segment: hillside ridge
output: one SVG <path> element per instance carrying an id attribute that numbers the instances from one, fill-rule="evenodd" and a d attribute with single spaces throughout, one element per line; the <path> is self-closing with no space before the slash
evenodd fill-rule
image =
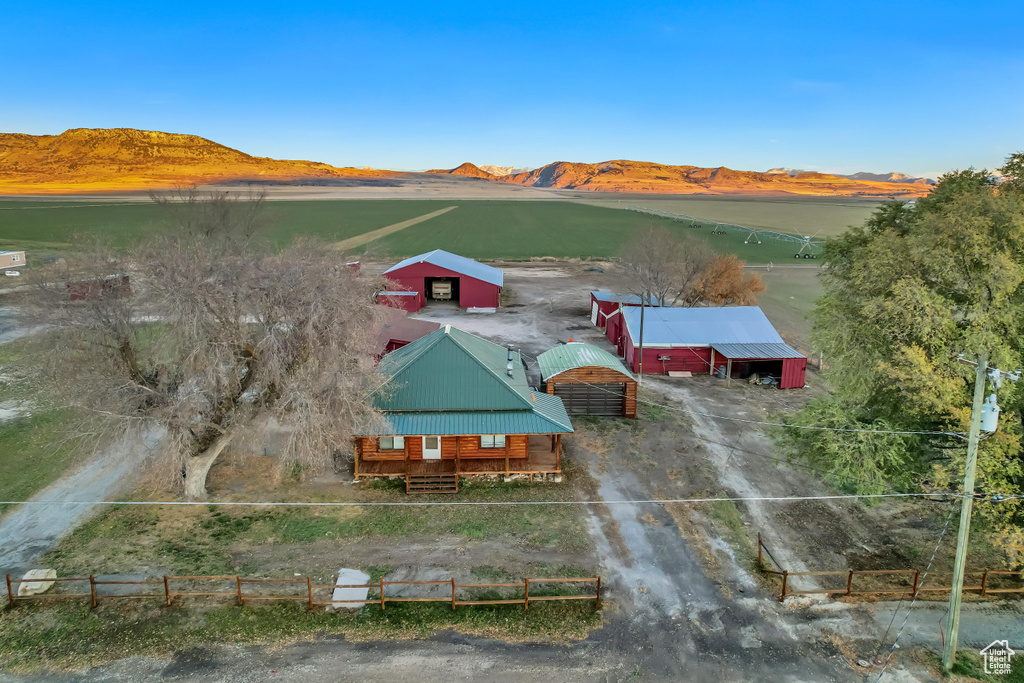
<path id="1" fill-rule="evenodd" d="M 199 136 L 124 128 L 104 129 L 74 128 L 57 135 L 32 135 L 16 133 L 0 133 L 0 193 L 7 194 L 42 192 L 80 192 L 163 188 L 186 184 L 205 184 L 249 180 L 289 180 L 358 176 L 383 177 L 397 175 L 393 172 L 372 169 L 338 168 L 325 163 L 300 160 L 281 160 L 254 156 Z"/>

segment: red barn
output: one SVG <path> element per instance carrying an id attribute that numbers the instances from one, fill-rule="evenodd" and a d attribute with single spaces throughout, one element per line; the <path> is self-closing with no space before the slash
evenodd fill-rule
<path id="1" fill-rule="evenodd" d="M 440 323 L 423 320 L 408 318 L 405 311 L 388 308 L 382 311 L 384 318 L 382 328 L 379 334 L 375 358 L 379 360 L 385 355 L 439 329 Z"/>
<path id="2" fill-rule="evenodd" d="M 772 377 L 782 389 L 803 387 L 805 382 L 806 357 L 786 344 L 759 307 L 755 306 L 708 308 L 645 308 L 642 352 L 643 372 L 647 374 L 680 371 L 708 374 L 721 371 L 729 377 L 746 379 L 756 372 L 760 377 Z M 624 323 L 623 342 L 626 364 L 635 372 L 640 372 L 640 307 L 623 308 L 622 316 Z"/>
<path id="3" fill-rule="evenodd" d="M 384 275 L 393 285 L 391 289 L 416 293 L 415 301 L 406 306 L 398 306 L 410 312 L 419 311 L 429 300 L 434 299 L 435 283 L 447 285 L 451 300 L 456 301 L 461 308 L 493 312 L 499 306 L 501 289 L 503 285 L 503 274 L 501 270 L 458 255 L 438 249 L 433 251 L 406 259 L 387 270 Z"/>
<path id="4" fill-rule="evenodd" d="M 606 335 L 609 341 L 617 347 L 620 356 L 623 356 L 623 348 L 622 331 L 623 325 L 620 310 L 627 306 L 639 306 L 641 302 L 639 295 L 596 291 L 591 291 L 591 322 L 598 327 L 606 329 Z M 657 305 L 648 301 L 648 306 Z"/>

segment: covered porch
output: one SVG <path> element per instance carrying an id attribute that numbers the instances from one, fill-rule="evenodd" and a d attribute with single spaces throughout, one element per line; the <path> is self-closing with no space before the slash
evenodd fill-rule
<path id="1" fill-rule="evenodd" d="M 358 442 L 355 451 L 354 474 L 356 479 L 367 477 L 417 475 L 447 475 L 462 476 L 485 475 L 529 475 L 532 481 L 533 475 L 561 473 L 561 434 L 544 435 L 522 435 L 526 441 L 526 449 L 513 449 L 511 437 L 506 441 L 508 445 L 500 455 L 495 454 L 482 457 L 462 456 L 461 443 L 455 441 L 454 458 L 447 453 L 440 459 L 425 459 L 413 456 L 412 449 L 406 448 L 399 454 L 382 456 L 380 452 L 368 455 Z"/>

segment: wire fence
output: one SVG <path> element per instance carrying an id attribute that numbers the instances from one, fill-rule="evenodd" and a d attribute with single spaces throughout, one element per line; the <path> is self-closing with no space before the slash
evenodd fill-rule
<path id="1" fill-rule="evenodd" d="M 413 602 L 449 602 L 453 611 L 458 606 L 483 605 L 521 605 L 528 610 L 531 603 L 570 600 L 593 601 L 595 611 L 601 608 L 602 588 L 601 577 L 559 578 L 526 578 L 521 582 L 458 584 L 455 579 L 428 581 L 378 581 L 365 584 L 315 584 L 311 577 L 281 578 L 250 578 L 237 575 L 165 576 L 140 581 L 98 579 L 95 574 L 79 577 L 45 578 L 14 578 L 5 574 L 8 606 L 12 608 L 19 603 L 37 601 L 85 600 L 94 608 L 102 602 L 126 599 L 153 599 L 169 606 L 178 598 L 230 599 L 240 606 L 256 601 L 302 601 L 312 610 L 320 606 L 349 608 L 364 605 L 379 605 L 383 611 L 388 603 Z M 389 595 L 387 589 L 395 586 L 411 586 L 434 587 L 433 592 L 447 594 L 422 596 Z M 49 581 L 58 586 L 58 591 L 19 596 L 17 588 L 24 584 L 46 585 Z M 366 597 L 335 596 L 338 589 L 357 591 L 366 590 Z M 555 593 L 553 585 L 578 587 L 574 593 Z M 474 593 L 504 589 L 506 596 L 486 597 Z M 107 586 L 129 586 L 128 592 L 105 592 Z"/>
<path id="2" fill-rule="evenodd" d="M 935 586 L 921 586 L 922 571 L 918 569 L 854 570 L 834 571 L 811 571 L 795 572 L 784 569 L 764 543 L 758 532 L 758 568 L 765 574 L 779 577 L 781 581 L 780 601 L 795 595 L 823 594 L 832 597 L 872 596 L 929 599 L 947 599 L 951 590 L 952 578 L 933 575 Z M 975 593 L 983 597 L 996 597 L 1006 594 L 1024 594 L 1024 572 L 995 569 L 965 572 L 964 592 Z M 799 589 L 794 587 L 790 580 L 799 577 L 831 577 L 830 586 L 812 589 Z M 767 555 L 775 569 L 767 567 L 764 560 Z"/>

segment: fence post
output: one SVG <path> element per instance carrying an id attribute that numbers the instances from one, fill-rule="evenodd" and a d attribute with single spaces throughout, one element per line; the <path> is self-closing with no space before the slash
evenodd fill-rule
<path id="1" fill-rule="evenodd" d="M 243 606 L 243 600 L 240 576 L 236 575 L 237 597 L 237 601 L 239 606 Z"/>
<path id="2" fill-rule="evenodd" d="M 851 597 L 852 593 L 852 582 L 854 574 L 854 571 L 850 569 L 848 578 L 846 595 Z"/>
<path id="3" fill-rule="evenodd" d="M 455 580 L 453 576 L 451 579 L 451 603 L 453 612 L 456 608 Z"/>
<path id="4" fill-rule="evenodd" d="M 783 573 L 783 581 L 781 594 L 780 598 L 780 602 L 784 602 L 786 595 L 788 580 L 788 570 L 783 570 L 782 575 Z"/>
<path id="5" fill-rule="evenodd" d="M 983 573 L 981 584 L 981 590 L 980 594 L 984 597 L 986 596 L 987 580 L 989 572 L 987 568 Z"/>
<path id="6" fill-rule="evenodd" d="M 920 570 L 915 570 L 913 585 L 912 593 L 912 597 L 916 597 L 917 593 L 918 593 L 919 581 Z"/>
<path id="7" fill-rule="evenodd" d="M 167 575 L 163 575 L 163 580 L 165 591 L 165 606 L 170 606 L 170 597 L 168 577 Z"/>
<path id="8" fill-rule="evenodd" d="M 6 583 L 9 602 L 9 606 L 14 607 L 14 598 L 12 590 L 12 585 L 9 573 L 5 575 L 6 577 Z"/>
<path id="9" fill-rule="evenodd" d="M 311 579 L 307 576 L 308 603 L 310 611 L 314 610 L 313 597 L 311 583 Z"/>
<path id="10" fill-rule="evenodd" d="M 380 597 L 381 603 L 381 608 L 383 612 L 385 609 L 384 585 L 383 577 L 381 575 L 379 582 Z"/>
<path id="11" fill-rule="evenodd" d="M 97 601 L 95 588 L 94 577 L 91 573 L 89 576 L 90 588 L 91 604 L 93 608 L 97 607 Z"/>
<path id="12" fill-rule="evenodd" d="M 595 610 L 599 610 L 601 601 L 601 579 L 600 575 L 597 579 L 597 586 L 595 604 Z"/>
<path id="13" fill-rule="evenodd" d="M 524 604 L 524 609 L 528 611 L 529 605 L 529 578 L 524 578 L 525 599 Z"/>
<path id="14" fill-rule="evenodd" d="M 763 566 L 762 541 L 761 532 L 758 532 L 757 536 L 758 544 L 758 568 L 763 570 Z"/>

